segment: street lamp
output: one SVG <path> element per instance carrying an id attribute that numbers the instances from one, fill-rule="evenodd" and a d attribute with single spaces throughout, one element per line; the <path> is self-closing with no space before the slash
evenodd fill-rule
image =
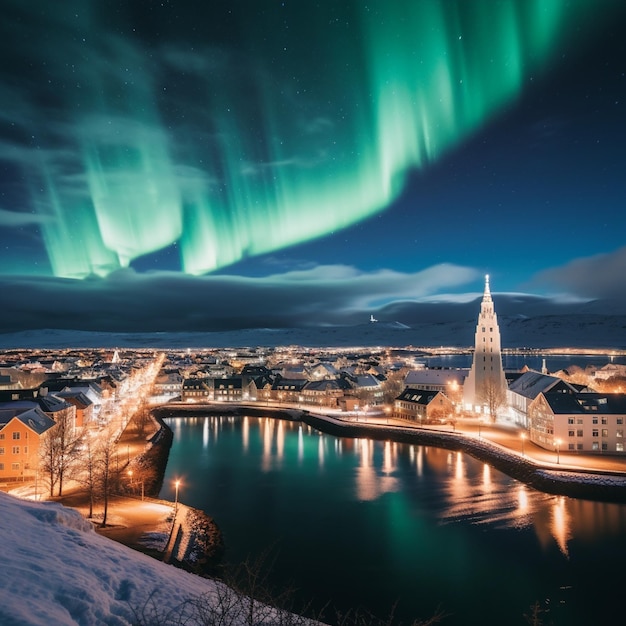
<path id="1" fill-rule="evenodd" d="M 175 514 L 176 516 L 178 505 L 178 496 L 179 490 L 180 480 L 176 480 L 175 483 Z"/>
<path id="2" fill-rule="evenodd" d="M 525 440 L 526 438 L 526 434 L 525 433 L 521 433 L 521 439 L 522 443 L 521 444 L 522 456 L 526 455 L 525 454 L 524 449 Z"/>
<path id="3" fill-rule="evenodd" d="M 561 440 L 557 438 L 555 441 L 557 456 L 557 464 L 561 463 L 560 462 L 560 450 Z"/>

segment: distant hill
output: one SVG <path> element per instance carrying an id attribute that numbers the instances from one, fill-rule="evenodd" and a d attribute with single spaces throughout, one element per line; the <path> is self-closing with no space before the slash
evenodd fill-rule
<path id="1" fill-rule="evenodd" d="M 473 346 L 476 316 L 459 321 L 434 321 L 417 323 L 410 325 L 394 321 L 380 321 L 347 326 L 335 326 L 275 329 L 260 328 L 220 332 L 146 333 L 111 333 L 49 329 L 0 334 L 0 349 L 23 348 L 81 348 L 85 347 L 170 348 L 193 348 L 298 345 L 316 347 L 382 346 L 401 347 L 405 346 L 428 347 L 448 346 L 463 348 Z M 503 347 L 557 348 L 561 347 L 626 349 L 626 316 L 584 313 L 569 315 L 540 315 L 535 317 L 515 316 L 499 316 Z"/>

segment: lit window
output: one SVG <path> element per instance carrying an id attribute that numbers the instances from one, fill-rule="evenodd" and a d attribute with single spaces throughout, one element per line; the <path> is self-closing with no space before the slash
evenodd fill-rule
<path id="1" fill-rule="evenodd" d="M 608 437 L 608 429 L 602 429 L 602 437 L 604 438 Z"/>
<path id="2" fill-rule="evenodd" d="M 619 438 L 623 438 L 623 429 L 620 429 L 616 431 L 616 437 Z"/>
<path id="3" fill-rule="evenodd" d="M 592 450 L 594 451 L 598 451 L 599 449 L 599 443 L 597 442 L 592 442 Z"/>
<path id="4" fill-rule="evenodd" d="M 625 451 L 624 450 L 624 444 L 620 442 L 616 444 L 616 451 L 621 452 Z"/>

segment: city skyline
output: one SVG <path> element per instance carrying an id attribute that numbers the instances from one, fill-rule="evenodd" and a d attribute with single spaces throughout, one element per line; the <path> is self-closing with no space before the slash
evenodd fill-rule
<path id="1" fill-rule="evenodd" d="M 203 9 L 189 3 L 102 2 L 70 2 L 50 13 L 47 3 L 8 3 L 0 48 L 7 61 L 0 75 L 5 108 L 0 129 L 0 286 L 5 296 L 0 314 L 0 332 L 48 328 L 114 331 L 194 331 L 353 324 L 370 318 L 408 323 L 472 315 L 488 272 L 499 309 L 526 316 L 582 312 L 626 314 L 622 277 L 625 269 L 624 93 L 626 82 L 625 10 L 618 1 L 603 0 L 601 12 L 586 2 L 474 2 L 359 3 L 217 2 Z"/>

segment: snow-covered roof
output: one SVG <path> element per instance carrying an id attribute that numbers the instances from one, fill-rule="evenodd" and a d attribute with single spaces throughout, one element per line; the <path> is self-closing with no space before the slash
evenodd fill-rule
<path id="1" fill-rule="evenodd" d="M 399 401 L 422 405 L 427 405 L 441 392 L 437 391 L 427 390 L 409 387 L 404 390 L 397 399 Z"/>
<path id="2" fill-rule="evenodd" d="M 548 392 L 558 387 L 574 392 L 576 391 L 573 387 L 560 378 L 540 373 L 540 372 L 529 370 L 514 380 L 510 382 L 509 387 L 510 391 L 527 398 L 532 399 L 536 398 L 539 394 Z"/>
<path id="3" fill-rule="evenodd" d="M 446 385 L 453 382 L 462 385 L 468 373 L 467 370 L 453 369 L 421 369 L 409 371 L 405 377 L 404 382 L 406 386 L 418 387 L 428 385 Z"/>
<path id="4" fill-rule="evenodd" d="M 370 374 L 360 375 L 356 377 L 355 387 L 362 388 L 367 388 L 369 387 L 376 388 L 380 387 L 380 381 L 374 376 Z"/>
<path id="5" fill-rule="evenodd" d="M 567 394 L 556 392 L 543 394 L 554 414 L 617 414 L 626 415 L 626 394 L 620 393 L 611 393 L 607 394 L 599 393 L 585 393 Z"/>
<path id="6" fill-rule="evenodd" d="M 17 419 L 34 432 L 41 435 L 56 424 L 54 420 L 48 416 L 36 405 L 28 407 L 15 407 L 7 406 L 14 403 L 5 403 L 0 408 L 0 428 L 4 428 L 13 418 Z"/>

